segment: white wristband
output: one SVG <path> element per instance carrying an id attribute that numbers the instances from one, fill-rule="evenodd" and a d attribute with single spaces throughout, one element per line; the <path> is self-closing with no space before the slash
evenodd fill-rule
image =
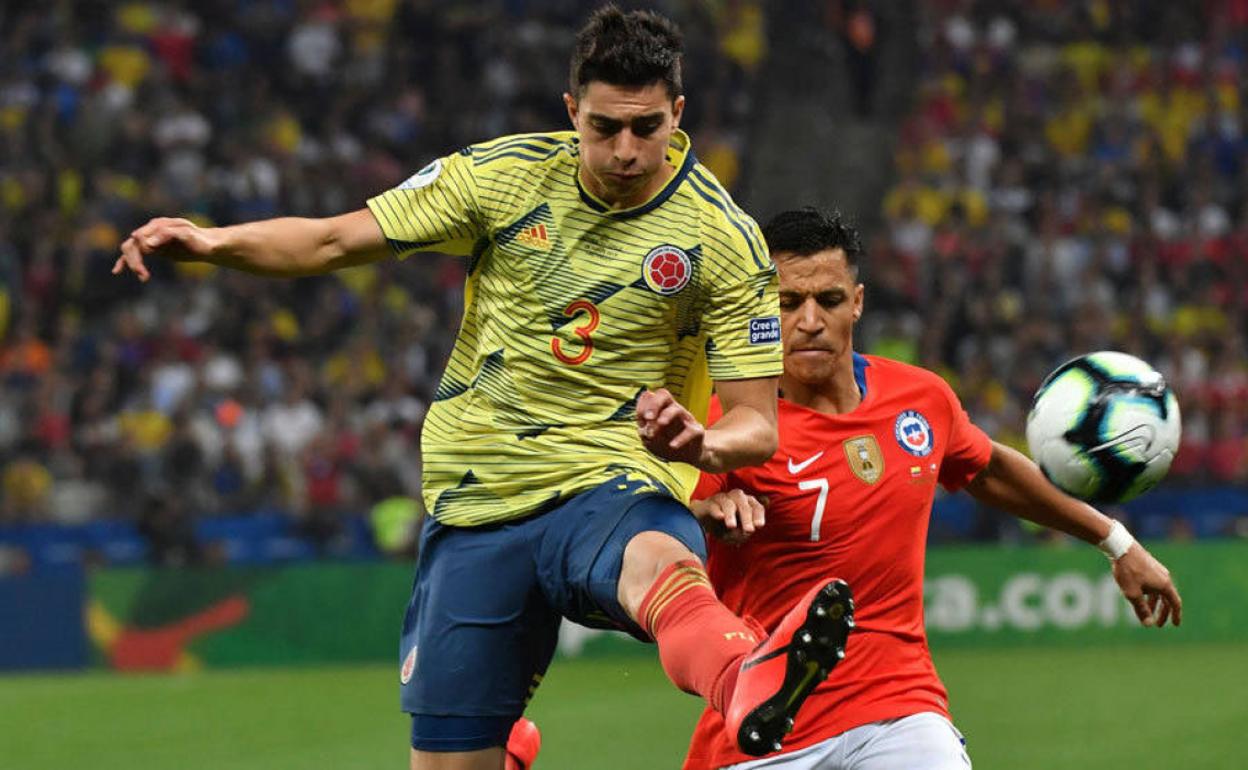
<path id="1" fill-rule="evenodd" d="M 1096 545 L 1106 556 L 1111 561 L 1115 561 L 1123 556 L 1136 541 L 1123 524 L 1114 520 L 1108 535 Z"/>

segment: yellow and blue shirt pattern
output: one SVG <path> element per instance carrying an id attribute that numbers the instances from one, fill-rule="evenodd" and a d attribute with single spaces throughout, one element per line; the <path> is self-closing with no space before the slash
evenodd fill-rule
<path id="1" fill-rule="evenodd" d="M 424 496 L 428 510 L 444 525 L 474 526 L 524 517 L 623 473 L 646 478 L 685 500 L 697 479 L 696 469 L 656 458 L 641 445 L 634 424 L 637 399 L 644 390 L 664 387 L 703 421 L 714 381 L 776 376 L 782 369 L 775 271 L 758 228 L 692 154 L 688 136 L 677 131 L 667 155 L 676 174 L 650 201 L 629 210 L 612 210 L 579 184 L 578 141 L 575 132 L 517 135 L 475 145 L 431 163 L 401 185 L 367 201 L 398 258 L 425 250 L 470 257 L 463 323 L 422 432 Z"/>

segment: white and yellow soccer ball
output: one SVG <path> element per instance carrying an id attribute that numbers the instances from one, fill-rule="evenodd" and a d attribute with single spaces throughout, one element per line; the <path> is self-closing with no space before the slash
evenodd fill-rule
<path id="1" fill-rule="evenodd" d="M 1177 400 L 1162 375 L 1146 362 L 1121 352 L 1103 351 L 1080 356 L 1061 365 L 1044 380 L 1035 396 L 1027 421 L 1026 433 L 1031 455 L 1051 482 L 1070 495 L 1094 503 L 1124 502 L 1151 489 L 1165 476 L 1178 449 L 1182 424 Z"/>

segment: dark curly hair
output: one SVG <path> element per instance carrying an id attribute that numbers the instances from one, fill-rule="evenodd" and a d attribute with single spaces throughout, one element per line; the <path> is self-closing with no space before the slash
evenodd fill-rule
<path id="1" fill-rule="evenodd" d="M 841 249 L 851 270 L 856 275 L 863 252 L 860 235 L 855 227 L 843 219 L 839 211 L 826 212 L 810 206 L 781 212 L 768 221 L 762 229 L 763 236 L 771 253 L 785 252 L 800 256 L 808 256 L 826 250 Z"/>
<path id="2" fill-rule="evenodd" d="M 681 64 L 683 37 L 676 23 L 652 11 L 623 12 L 615 4 L 608 4 L 595 11 L 577 35 L 571 62 L 569 80 L 571 93 L 579 98 L 590 81 L 598 81 L 617 86 L 644 86 L 661 81 L 672 100 L 682 95 Z"/>

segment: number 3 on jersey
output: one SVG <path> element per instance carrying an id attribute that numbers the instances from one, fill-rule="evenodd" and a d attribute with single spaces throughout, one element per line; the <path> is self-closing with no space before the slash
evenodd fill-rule
<path id="1" fill-rule="evenodd" d="M 810 539 L 814 543 L 820 540 L 820 530 L 829 491 L 829 483 L 827 478 L 799 481 L 798 488 L 803 491 L 815 489 L 819 491 L 811 524 Z"/>
<path id="2" fill-rule="evenodd" d="M 601 320 L 600 310 L 589 300 L 577 300 L 570 303 L 563 311 L 563 315 L 569 318 L 573 318 L 582 313 L 587 314 L 587 318 L 579 325 L 572 328 L 573 334 L 581 340 L 582 346 L 580 351 L 575 355 L 569 355 L 563 351 L 562 340 L 558 337 L 552 337 L 550 345 L 552 354 L 561 362 L 568 365 L 577 366 L 582 364 L 589 359 L 593 352 L 594 347 L 591 335 L 597 328 Z"/>

